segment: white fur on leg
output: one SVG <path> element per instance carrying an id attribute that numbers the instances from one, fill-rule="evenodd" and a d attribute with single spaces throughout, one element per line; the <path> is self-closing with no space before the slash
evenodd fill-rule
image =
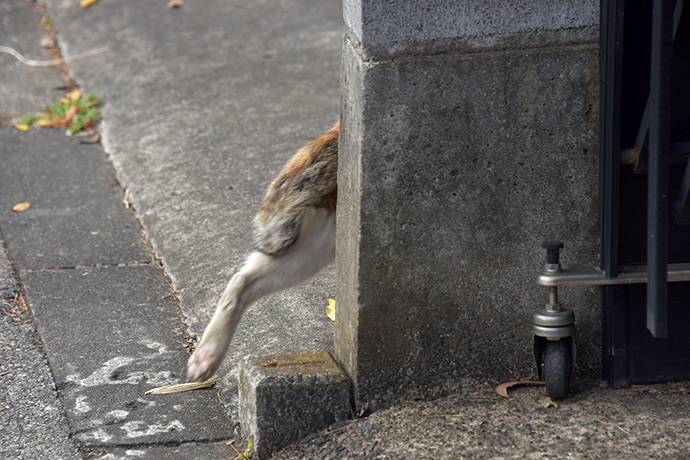
<path id="1" fill-rule="evenodd" d="M 188 376 L 193 380 L 207 380 L 216 371 L 225 355 L 240 318 L 249 305 L 262 297 L 298 284 L 313 276 L 322 268 L 334 260 L 335 252 L 335 217 L 322 208 L 311 207 L 306 213 L 299 238 L 287 251 L 278 256 L 270 255 L 255 251 L 249 255 L 242 269 L 232 278 L 218 304 L 213 317 L 206 329 L 197 349 L 188 362 Z"/>

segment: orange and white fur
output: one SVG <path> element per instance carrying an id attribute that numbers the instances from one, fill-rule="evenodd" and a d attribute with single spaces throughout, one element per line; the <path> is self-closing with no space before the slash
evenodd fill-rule
<path id="1" fill-rule="evenodd" d="M 262 297 L 298 284 L 315 275 L 319 270 L 333 261 L 335 256 L 335 224 L 339 122 L 329 132 L 309 142 L 296 153 L 270 185 L 260 210 L 254 220 L 254 251 L 250 253 L 242 269 L 232 277 L 217 305 L 214 315 L 188 364 L 188 376 L 193 380 L 205 380 L 211 377 L 222 362 L 243 312 L 248 306 Z"/>

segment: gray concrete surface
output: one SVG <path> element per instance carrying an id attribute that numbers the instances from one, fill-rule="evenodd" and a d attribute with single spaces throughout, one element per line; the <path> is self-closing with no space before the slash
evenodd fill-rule
<path id="1" fill-rule="evenodd" d="M 122 190 L 114 180 L 114 170 L 100 149 L 78 143 L 79 139 L 67 139 L 61 130 L 45 130 L 23 134 L 13 129 L 1 136 L 7 153 L 3 155 L 3 165 L 7 172 L 3 175 L 2 218 L 4 223 L 3 232 L 14 261 L 24 269 L 66 268 L 80 266 L 147 263 L 151 260 L 150 250 L 142 241 L 139 225 L 131 211 L 124 207 Z M 30 202 L 32 207 L 25 213 L 12 212 L 12 205 L 21 202 Z"/>
<path id="2" fill-rule="evenodd" d="M 7 207 L 3 203 L 0 220 L 0 458 L 33 460 L 39 458 L 71 460 L 82 458 L 71 432 L 63 403 L 59 396 L 40 337 L 36 331 L 30 311 L 25 304 L 14 300 L 21 291 L 21 286 L 6 251 L 6 239 Z M 9 119 L 47 104 L 63 92 L 53 89 L 63 83 L 60 72 L 54 68 L 40 69 L 27 67 L 5 54 L 0 54 L 0 118 Z M 39 43 L 40 16 L 33 11 L 34 5 L 23 2 L 0 1 L 0 44 L 13 47 L 30 59 L 45 59 Z M 11 159 L 8 148 L 16 133 L 8 137 L 9 130 L 0 128 L 0 156 L 4 172 L 0 181 L 0 196 L 4 197 L 10 192 L 3 186 L 9 174 L 19 174 L 9 163 Z"/>
<path id="3" fill-rule="evenodd" d="M 454 49 L 472 49 L 512 47 L 519 43 L 528 45 L 538 38 L 542 44 L 558 41 L 590 40 L 591 29 L 596 27 L 599 21 L 599 3 L 593 0 L 536 1 L 512 0 L 471 0 L 459 2 L 452 0 L 438 0 L 433 2 L 398 0 L 383 2 L 373 1 L 343 0 L 344 20 L 354 39 L 362 47 L 365 55 L 379 59 L 418 54 L 423 55 L 445 54 Z"/>
<path id="4" fill-rule="evenodd" d="M 31 314 L 24 305 L 15 301 L 15 297 L 20 291 L 13 269 L 2 245 L 0 246 L 0 457 L 4 459 L 22 459 L 30 460 L 40 458 L 61 459 L 65 460 L 81 458 L 76 444 L 71 437 L 63 403 L 58 395 L 48 362 L 44 353 L 40 339 L 32 322 Z"/>
<path id="5" fill-rule="evenodd" d="M 266 459 L 286 446 L 335 423 L 353 418 L 350 383 L 348 378 L 329 353 L 323 351 L 316 353 L 286 354 L 245 359 L 240 365 L 239 376 L 239 398 L 240 420 L 244 434 L 252 437 L 254 455 L 260 459 Z"/>
<path id="6" fill-rule="evenodd" d="M 9 458 L 62 458 L 65 444 L 81 447 L 81 454 L 109 454 L 115 458 L 129 458 L 129 449 L 109 450 L 127 445 L 155 459 L 165 447 L 152 451 L 147 446 L 179 445 L 189 442 L 199 445 L 198 451 L 233 453 L 233 449 L 223 442 L 236 437 L 233 426 L 213 390 L 162 396 L 144 394 L 147 389 L 186 381 L 185 369 L 187 337 L 181 314 L 162 269 L 153 263 L 134 215 L 124 207 L 122 190 L 114 182 L 113 171 L 99 145 L 82 145 L 58 131 L 34 130 L 23 134 L 8 128 L 0 132 L 7 167 L 0 170 L 0 227 L 7 237 L 2 248 L 12 255 L 14 249 L 21 256 L 13 259 L 30 312 L 23 337 L 7 336 L 7 358 L 25 364 L 9 367 L 10 372 L 3 376 L 9 388 L 7 397 L 18 401 L 6 405 L 9 423 L 7 445 Z M 33 203 L 27 211 L 16 213 L 10 210 L 20 197 Z M 164 454 L 165 458 L 187 458 L 186 450 L 174 448 Z M 47 457 L 39 453 L 50 435 L 56 437 L 55 446 L 45 447 Z M 17 384 L 27 397 L 36 397 L 28 403 L 17 391 Z M 29 421 L 18 428 L 28 410 Z M 52 422 L 54 434 L 43 426 Z M 81 243 L 70 237 L 83 234 Z M 25 365 L 34 370 L 20 372 Z M 33 340 L 28 331 L 38 334 Z M 9 320 L 12 314 L 2 310 Z M 50 396 L 57 402 L 48 403 Z M 20 429 L 24 437 L 15 434 Z M 33 256 L 20 257 L 27 252 Z"/>
<path id="7" fill-rule="evenodd" d="M 563 264 L 589 266 L 596 265 L 597 231 L 598 38 L 596 23 L 587 23 L 588 41 L 583 43 L 560 42 L 562 34 L 546 40 L 526 25 L 514 30 L 501 22 L 483 23 L 481 33 L 520 35 L 510 46 L 454 47 L 421 55 L 413 48 L 410 55 L 362 54 L 381 28 L 394 27 L 399 16 L 382 14 L 380 2 L 364 0 L 345 3 L 361 4 L 360 37 L 348 33 L 343 48 L 343 106 L 340 150 L 337 273 L 336 355 L 354 380 L 356 407 L 371 403 L 387 406 L 406 400 L 458 391 L 468 381 L 533 377 L 530 313 L 546 303 L 546 291 L 534 282 L 544 263 L 543 240 L 564 239 Z M 582 368 L 591 371 L 600 368 L 600 326 L 598 293 L 590 288 L 562 289 L 562 303 L 576 312 L 578 327 L 578 353 Z M 426 2 L 407 2 L 406 7 L 442 17 L 449 28 L 463 11 L 444 1 L 426 9 Z M 543 29 L 559 26 L 533 16 L 536 7 L 520 4 L 510 13 Z M 423 30 L 432 36 L 444 37 L 444 30 Z M 564 21 L 572 14 L 564 5 Z"/>
<path id="8" fill-rule="evenodd" d="M 273 175 L 303 142 L 328 130 L 338 118 L 339 49 L 343 31 L 340 1 L 286 1 L 256 2 L 230 1 L 186 2 L 184 7 L 170 11 L 163 2 L 102 2 L 84 11 L 73 1 L 46 1 L 66 56 L 107 45 L 110 51 L 92 58 L 71 63 L 73 74 L 87 92 L 95 91 L 107 101 L 101 126 L 103 145 L 114 165 L 121 185 L 131 191 L 130 197 L 153 244 L 175 286 L 191 334 L 200 336 L 226 283 L 249 251 L 250 222 Z M 326 350 L 332 350 L 332 324 L 323 313 L 328 299 L 334 296 L 332 268 L 315 281 L 255 305 L 245 316 L 218 377 L 220 391 L 231 412 L 236 415 L 237 364 L 243 356 Z"/>
<path id="9" fill-rule="evenodd" d="M 6 126 L 0 133 L 3 166 L 0 170 L 0 231 L 3 237 L 2 256 L 9 255 L 19 280 L 2 259 L 3 307 L 0 313 L 2 324 L 2 384 L 3 430 L 0 442 L 3 458 L 82 458 L 86 456 L 117 458 L 189 458 L 190 450 L 206 456 L 230 457 L 236 451 L 225 443 L 237 436 L 214 390 L 167 396 L 144 395 L 149 388 L 186 380 L 185 369 L 187 337 L 179 308 L 162 269 L 152 262 L 151 250 L 144 242 L 138 220 L 123 204 L 124 192 L 115 179 L 115 173 L 100 145 L 84 145 L 58 130 L 34 129 L 24 133 Z M 4 116 L 8 118 L 44 109 L 55 96 L 45 88 L 63 84 L 60 69 L 45 69 L 38 79 L 29 78 L 9 55 L 2 54 Z M 2 3 L 3 18 L 0 38 L 5 39 L 7 29 L 20 50 L 33 60 L 45 58 L 38 49 L 40 16 L 28 2 Z M 19 291 L 27 301 L 25 311 L 7 299 Z M 14 203 L 29 201 L 32 207 L 23 212 L 12 212 Z M 26 102 L 41 98 L 31 107 Z"/>
<path id="10" fill-rule="evenodd" d="M 328 429 L 285 450 L 275 459 L 372 459 L 413 460 L 464 459 L 525 459 L 532 460 L 555 459 L 619 460 L 626 459 L 689 459 L 690 451 L 687 441 L 690 430 L 690 398 L 679 390 L 688 386 L 688 382 L 635 387 L 617 391 L 610 390 L 600 381 L 583 379 L 575 382 L 573 396 L 555 407 L 545 402 L 543 388 L 525 387 L 509 390 L 510 399 L 501 398 L 491 391 L 480 391 L 476 388 L 432 401 L 402 404 L 389 410 L 375 413 L 370 417 Z"/>
<path id="11" fill-rule="evenodd" d="M 57 384 L 76 438 L 82 446 L 91 448 L 115 446 L 213 441 L 228 440 L 234 430 L 212 390 L 168 395 L 145 395 L 147 390 L 186 381 L 185 369 L 186 355 L 181 347 L 185 337 L 177 306 L 171 297 L 166 297 L 169 288 L 158 266 L 112 267 L 63 270 L 29 271 L 21 276 Z"/>
<path id="12" fill-rule="evenodd" d="M 236 458 L 237 452 L 230 447 L 225 441 L 220 443 L 188 443 L 177 446 L 140 446 L 125 448 L 115 448 L 107 449 L 107 453 L 101 450 L 96 450 L 85 458 L 89 460 L 159 460 L 178 459 L 182 460 L 189 459 L 206 459 L 223 460 Z M 244 452 L 243 446 L 241 451 Z"/>
<path id="13" fill-rule="evenodd" d="M 54 98 L 63 96 L 65 92 L 55 88 L 64 84 L 61 71 L 53 67 L 33 67 L 27 66 L 7 54 L 0 53 L 0 92 L 3 96 L 0 105 L 0 117 L 8 121 L 12 118 L 41 109 L 51 102 Z M 28 59 L 37 60 L 43 60 L 47 59 L 44 48 L 40 47 L 40 39 L 42 34 L 41 23 L 41 15 L 35 11 L 35 5 L 18 5 L 16 1 L 8 0 L 1 0 L 0 5 L 0 40 L 3 46 L 11 47 Z M 17 83 L 21 83 L 21 88 L 17 88 Z"/>

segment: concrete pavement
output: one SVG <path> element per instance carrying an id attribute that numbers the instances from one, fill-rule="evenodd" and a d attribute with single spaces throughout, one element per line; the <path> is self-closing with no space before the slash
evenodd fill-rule
<path id="1" fill-rule="evenodd" d="M 339 1 L 293 1 L 248 2 L 213 0 L 186 2 L 182 8 L 168 9 L 165 2 L 101 2 L 82 11 L 76 1 L 50 1 L 45 3 L 56 28 L 63 53 L 67 56 L 107 46 L 108 52 L 71 63 L 73 75 L 87 93 L 94 91 L 105 100 L 102 141 L 122 186 L 130 190 L 130 197 L 153 246 L 175 287 L 191 335 L 200 336 L 225 285 L 249 250 L 249 225 L 271 178 L 302 143 L 330 128 L 339 117 L 339 53 L 343 27 Z M 331 270 L 310 284 L 259 303 L 246 314 L 219 375 L 221 397 L 231 413 L 236 414 L 236 364 L 243 356 L 333 349 L 332 325 L 324 313 L 326 299 L 335 297 Z"/>
<path id="2" fill-rule="evenodd" d="M 0 253 L 0 354 L 2 361 L 0 377 L 0 455 L 4 458 L 39 458 L 43 456 L 52 458 L 71 459 L 80 458 L 77 447 L 71 438 L 63 403 L 60 399 L 39 337 L 31 323 L 31 316 L 17 296 L 20 292 L 13 267 L 3 249 Z"/>
<path id="3" fill-rule="evenodd" d="M 11 307 L 15 292 L 23 292 L 29 307 L 20 319 L 1 311 L 2 321 L 2 428 L 0 454 L 3 458 L 233 458 L 237 452 L 226 443 L 235 438 L 236 400 L 236 365 L 242 356 L 332 349 L 332 325 L 324 313 L 327 298 L 333 296 L 332 269 L 300 288 L 271 297 L 253 307 L 243 321 L 214 389 L 168 396 L 144 395 L 150 387 L 184 380 L 187 338 L 200 334 L 224 285 L 249 248 L 249 223 L 268 183 L 287 157 L 305 140 L 329 128 L 338 116 L 339 57 L 342 28 L 339 2 L 187 0 L 181 9 L 167 9 L 166 1 L 102 0 L 83 11 L 76 0 L 45 2 L 66 56 L 108 45 L 108 52 L 71 63 L 71 73 L 85 92 L 95 92 L 104 99 L 101 145 L 83 145 L 57 131 L 0 129 L 0 234 L 10 258 L 0 261 L 0 292 Z M 690 399 L 680 391 L 688 382 L 612 391 L 599 382 L 579 375 L 572 398 L 555 407 L 545 407 L 541 388 L 515 389 L 513 399 L 500 398 L 475 382 L 461 395 L 407 404 L 313 434 L 285 450 L 278 458 L 690 458 Z M 29 68 L 0 53 L 0 115 L 9 118 L 40 109 L 65 92 L 52 89 L 62 84 L 59 70 Z M 39 46 L 39 19 L 30 3 L 0 0 L 0 44 L 14 47 L 33 60 L 45 58 Z M 10 207 L 24 200 L 32 203 L 30 210 L 15 214 Z M 124 189 L 128 189 L 137 215 L 123 206 Z M 152 248 L 145 243 L 140 226 L 144 229 Z"/>
<path id="4" fill-rule="evenodd" d="M 7 389 L 3 401 L 9 423 L 1 444 L 3 458 L 76 458 L 93 455 L 119 458 L 130 456 L 133 452 L 155 458 L 188 458 L 189 447 L 168 449 L 150 446 L 192 444 L 197 455 L 226 458 L 235 452 L 226 442 L 234 438 L 234 427 L 213 390 L 163 398 L 144 393 L 152 387 L 185 381 L 186 346 L 188 338 L 175 297 L 163 270 L 144 238 L 136 215 L 123 204 L 124 193 L 101 146 L 80 144 L 79 139 L 66 137 L 62 131 L 48 129 L 25 132 L 7 128 L 0 131 L 3 165 L 0 174 L 0 224 L 4 246 L 13 264 L 4 263 L 3 321 L 19 321 L 20 335 L 7 323 L 8 334 L 3 334 L 3 379 Z M 62 82 L 59 70 L 49 69 L 37 72 L 9 59 L 4 65 L 3 93 L 9 102 L 1 111 L 8 118 L 40 110 L 51 103 L 50 87 Z M 3 25 L 24 22 L 24 27 L 12 32 L 21 53 L 40 60 L 38 17 L 31 4 L 3 3 Z M 40 106 L 28 107 L 22 96 L 34 92 L 48 96 Z M 14 300 L 13 293 L 19 291 L 30 307 L 25 311 Z M 31 207 L 23 212 L 12 212 L 13 204 L 30 201 Z"/>

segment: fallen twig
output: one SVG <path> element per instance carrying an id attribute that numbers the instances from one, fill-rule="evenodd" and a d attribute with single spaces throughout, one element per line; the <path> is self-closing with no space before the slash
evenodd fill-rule
<path id="1" fill-rule="evenodd" d="M 495 391 L 497 395 L 507 398 L 509 397 L 507 392 L 508 388 L 516 386 L 543 386 L 546 384 L 541 381 L 515 381 L 513 382 L 506 382 L 496 386 Z"/>
<path id="2" fill-rule="evenodd" d="M 0 51 L 11 55 L 25 65 L 33 67 L 43 67 L 58 66 L 64 64 L 67 58 L 63 58 L 48 60 L 33 60 L 26 58 L 16 50 L 10 47 L 0 45 Z M 68 58 L 72 61 L 81 59 L 99 54 L 107 50 L 108 46 L 99 48 L 74 55 Z"/>
<path id="3" fill-rule="evenodd" d="M 237 439 L 237 437 L 236 437 L 230 441 L 226 442 L 226 445 L 228 445 L 232 447 L 235 451 L 237 454 L 237 456 L 241 455 L 241 452 L 235 447 L 234 443 Z"/>
<path id="4" fill-rule="evenodd" d="M 357 423 L 356 420 L 355 422 L 351 422 L 351 423 L 333 430 L 325 432 L 324 434 L 331 434 L 345 429 L 348 428 Z"/>
<path id="5" fill-rule="evenodd" d="M 200 389 L 209 388 L 215 384 L 215 379 L 210 379 L 204 382 L 191 382 L 155 388 L 149 390 L 145 392 L 146 395 L 151 394 L 167 394 L 183 392 L 195 390 Z"/>
<path id="6" fill-rule="evenodd" d="M 11 305 L 7 302 L 3 302 L 2 311 L 5 315 L 14 317 L 18 317 L 28 311 L 28 307 L 26 301 L 23 296 L 24 295 L 20 292 L 15 295 L 15 296 L 13 301 Z"/>
<path id="7" fill-rule="evenodd" d="M 619 426 L 615 425 L 617 429 L 618 429 L 624 433 L 629 436 L 631 436 L 631 433 L 624 429 Z"/>

